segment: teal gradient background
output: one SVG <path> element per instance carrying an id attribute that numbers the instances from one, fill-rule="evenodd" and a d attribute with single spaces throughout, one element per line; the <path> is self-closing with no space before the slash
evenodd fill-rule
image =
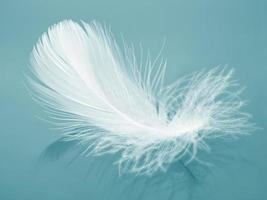
<path id="1" fill-rule="evenodd" d="M 267 101 L 267 0 L 201 0 L 197 1 L 189 0 L 168 0 L 164 1 L 154 0 L 138 0 L 134 1 L 116 0 L 16 0 L 0 0 L 0 137 L 0 200 L 127 200 L 143 199 L 150 200 L 186 199 L 209 200 L 262 200 L 267 199 L 267 141 L 266 129 L 267 111 L 266 105 Z M 174 80 L 178 77 L 195 71 L 220 65 L 235 69 L 235 77 L 241 85 L 246 87 L 242 97 L 249 100 L 246 110 L 254 116 L 253 121 L 261 128 L 252 134 L 230 142 L 234 147 L 229 155 L 228 161 L 215 164 L 196 189 L 176 187 L 175 184 L 185 184 L 182 182 L 173 184 L 164 182 L 173 174 L 161 175 L 155 184 L 149 184 L 149 178 L 137 177 L 128 175 L 118 178 L 116 166 L 112 165 L 109 156 L 98 158 L 80 158 L 71 162 L 76 153 L 72 152 L 55 162 L 42 162 L 39 158 L 45 147 L 59 137 L 59 133 L 51 124 L 39 119 L 45 116 L 42 109 L 31 98 L 25 86 L 24 74 L 29 64 L 29 56 L 34 45 L 43 32 L 51 25 L 64 19 L 82 20 L 88 22 L 95 20 L 106 24 L 110 26 L 115 36 L 120 40 L 122 35 L 126 43 L 132 43 L 138 46 L 141 42 L 144 50 L 149 49 L 153 57 L 157 55 L 164 41 L 167 41 L 162 56 L 168 60 L 167 80 Z"/>

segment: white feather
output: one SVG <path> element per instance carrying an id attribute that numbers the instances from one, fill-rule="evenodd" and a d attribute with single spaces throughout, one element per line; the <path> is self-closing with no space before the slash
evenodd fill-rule
<path id="1" fill-rule="evenodd" d="M 133 51 L 128 49 L 125 54 L 119 50 L 118 46 L 109 32 L 96 23 L 80 25 L 72 21 L 63 21 L 49 29 L 38 42 L 32 53 L 31 64 L 35 78 L 29 80 L 35 92 L 37 98 L 59 123 L 63 129 L 66 137 L 70 140 L 79 140 L 88 146 L 86 153 L 96 155 L 120 152 L 119 166 L 121 170 L 138 173 L 151 174 L 159 170 L 165 170 L 169 164 L 187 154 L 194 160 L 198 149 L 207 148 L 206 140 L 210 138 L 229 135 L 234 136 L 247 132 L 250 127 L 248 121 L 249 115 L 239 111 L 244 103 L 239 97 L 240 90 L 233 91 L 235 84 L 231 79 L 232 71 L 227 72 L 218 68 L 193 74 L 179 79 L 174 83 L 168 86 L 163 86 L 163 80 L 166 66 L 163 61 L 156 67 L 157 62 L 148 61 L 146 65 L 137 64 Z"/>

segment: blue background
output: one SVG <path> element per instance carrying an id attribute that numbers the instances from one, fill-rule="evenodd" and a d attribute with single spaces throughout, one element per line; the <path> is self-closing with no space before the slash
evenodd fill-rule
<path id="1" fill-rule="evenodd" d="M 267 76 L 267 1 L 261 0 L 198 0 L 179 0 L 175 1 L 139 0 L 134 1 L 116 0 L 107 1 L 99 0 L 42 0 L 6 1 L 0 0 L 0 137 L 0 200 L 101 200 L 138 199 L 165 200 L 169 199 L 226 200 L 262 200 L 267 199 L 267 141 L 266 128 L 267 110 L 266 106 L 267 98 L 266 80 Z M 117 167 L 112 165 L 109 156 L 100 158 L 81 158 L 71 161 L 76 154 L 72 151 L 57 161 L 40 161 L 40 155 L 47 145 L 59 138 L 58 131 L 53 129 L 51 124 L 39 119 L 44 114 L 41 108 L 31 98 L 25 86 L 24 73 L 29 64 L 29 55 L 38 38 L 51 25 L 64 19 L 83 20 L 87 22 L 94 20 L 110 25 L 115 36 L 120 39 L 122 35 L 126 42 L 137 45 L 141 42 L 145 50 L 149 49 L 152 56 L 156 56 L 165 39 L 166 43 L 162 56 L 168 59 L 168 79 L 172 80 L 183 75 L 202 69 L 226 64 L 231 68 L 235 68 L 235 77 L 241 85 L 247 86 L 242 97 L 249 100 L 246 110 L 254 116 L 253 120 L 261 129 L 256 131 L 252 134 L 231 142 L 231 151 L 227 148 L 229 159 L 223 158 L 224 162 L 216 162 L 206 175 L 199 178 L 201 183 L 192 185 L 180 180 L 175 171 L 146 178 L 127 175 L 118 178 Z"/>

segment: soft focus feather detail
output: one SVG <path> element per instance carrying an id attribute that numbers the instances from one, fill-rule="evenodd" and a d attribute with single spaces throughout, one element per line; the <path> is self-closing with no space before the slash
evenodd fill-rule
<path id="1" fill-rule="evenodd" d="M 128 49 L 123 54 L 119 49 L 111 34 L 96 23 L 80 25 L 71 21 L 63 21 L 49 29 L 38 42 L 32 53 L 31 64 L 34 77 L 29 79 L 31 87 L 35 92 L 35 98 L 50 112 L 50 116 L 63 128 L 65 140 L 77 140 L 81 143 L 87 145 L 86 154 L 100 155 L 106 153 L 121 153 L 118 162 L 120 170 L 138 173 L 151 174 L 159 170 L 165 170 L 169 164 L 185 155 L 190 155 L 190 160 L 195 158 L 198 149 L 208 149 L 207 139 L 222 136 L 234 136 L 248 132 L 251 126 L 248 122 L 249 115 L 239 110 L 245 103 L 239 99 L 240 90 L 236 89 L 236 83 L 231 80 L 232 71 L 220 70 L 218 68 L 193 74 L 179 79 L 171 85 L 163 86 L 163 80 L 166 66 L 164 62 L 151 62 L 149 59 L 145 65 L 138 64 L 132 51 Z"/>

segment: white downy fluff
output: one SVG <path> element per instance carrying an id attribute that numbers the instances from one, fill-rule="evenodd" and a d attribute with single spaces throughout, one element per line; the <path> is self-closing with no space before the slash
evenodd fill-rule
<path id="1" fill-rule="evenodd" d="M 61 127 L 67 139 L 72 140 L 78 140 L 89 147 L 84 151 L 88 155 L 101 155 L 107 153 L 119 153 L 120 157 L 118 161 L 119 170 L 150 175 L 159 170 L 166 170 L 169 164 L 185 155 L 190 156 L 190 160 L 195 158 L 198 149 L 208 148 L 207 139 L 216 137 L 237 135 L 247 133 L 250 128 L 249 115 L 239 110 L 245 103 L 239 98 L 240 90 L 236 88 L 236 83 L 231 80 L 232 71 L 216 68 L 209 71 L 204 71 L 181 78 L 171 85 L 163 86 L 163 80 L 166 66 L 164 62 L 151 62 L 149 59 L 145 65 L 138 64 L 132 50 L 128 49 L 123 54 L 119 49 L 110 32 L 103 28 L 97 23 L 82 23 L 82 26 L 72 21 L 63 21 L 51 27 L 40 39 L 33 50 L 31 61 L 32 71 L 34 76 L 29 80 L 35 96 Z"/>

